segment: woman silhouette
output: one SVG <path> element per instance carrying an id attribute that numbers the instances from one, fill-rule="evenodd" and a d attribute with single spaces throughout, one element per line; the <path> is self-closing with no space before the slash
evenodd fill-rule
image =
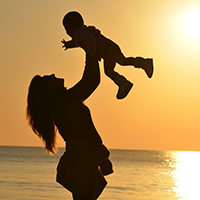
<path id="1" fill-rule="evenodd" d="M 102 140 L 93 123 L 88 107 L 83 103 L 94 91 L 97 87 L 100 81 L 100 75 L 98 62 L 94 60 L 88 55 L 86 55 L 86 64 L 83 76 L 79 82 L 69 89 L 64 87 L 64 79 L 57 78 L 54 74 L 42 76 L 36 75 L 32 80 L 29 87 L 27 102 L 27 117 L 29 124 L 36 135 L 37 135 L 43 140 L 46 150 L 50 153 L 55 153 L 56 149 L 55 141 L 56 127 L 66 143 L 66 150 L 61 158 L 57 167 L 57 181 L 63 186 L 71 192 L 74 200 L 92 200 L 97 199 L 105 187 L 107 183 L 104 176 L 113 173 L 112 165 L 109 159 L 109 152 L 102 142 Z"/>

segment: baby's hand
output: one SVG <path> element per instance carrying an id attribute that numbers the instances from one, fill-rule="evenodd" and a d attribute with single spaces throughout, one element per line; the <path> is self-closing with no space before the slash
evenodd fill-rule
<path id="1" fill-rule="evenodd" d="M 62 46 L 62 48 L 66 48 L 64 50 L 66 51 L 68 49 L 67 45 L 67 41 L 64 40 L 64 38 L 61 42 L 65 45 Z"/>

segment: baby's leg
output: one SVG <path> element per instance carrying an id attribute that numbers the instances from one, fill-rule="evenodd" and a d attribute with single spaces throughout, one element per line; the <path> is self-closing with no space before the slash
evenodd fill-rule
<path id="1" fill-rule="evenodd" d="M 112 57 L 111 55 L 109 58 L 104 58 L 104 70 L 105 74 L 115 82 L 115 79 L 120 76 L 117 72 L 114 71 L 115 66 L 116 64 L 116 62 Z"/>
<path id="2" fill-rule="evenodd" d="M 151 78 L 153 74 L 153 59 L 148 58 L 146 59 L 145 59 L 141 57 L 135 57 L 137 58 L 131 57 L 125 57 L 121 51 L 118 51 L 116 54 L 116 62 L 121 65 L 124 66 L 130 65 L 135 67 L 136 68 L 140 68 L 144 69 L 148 77 Z"/>
<path id="3" fill-rule="evenodd" d="M 133 85 L 130 81 L 128 81 L 125 77 L 114 71 L 114 70 L 116 63 L 114 55 L 110 55 L 109 57 L 104 58 L 104 68 L 105 74 L 113 80 L 119 87 L 119 89 L 117 95 L 117 99 L 122 99 L 127 96 L 127 95 L 131 89 Z"/>
<path id="4" fill-rule="evenodd" d="M 118 51 L 115 55 L 116 62 L 119 64 L 123 66 L 128 66 L 126 65 L 133 66 L 135 65 L 135 58 L 133 57 L 125 57 L 123 53 L 120 51 Z"/>

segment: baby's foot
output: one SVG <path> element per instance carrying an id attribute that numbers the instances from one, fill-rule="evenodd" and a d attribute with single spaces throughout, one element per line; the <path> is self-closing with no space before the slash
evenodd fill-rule
<path id="1" fill-rule="evenodd" d="M 145 70 L 145 72 L 149 78 L 151 78 L 153 74 L 154 69 L 153 68 L 153 60 L 154 59 L 150 58 L 145 59 L 141 57 L 136 57 L 135 60 L 135 67 L 137 68 L 141 68 Z"/>
<path id="2" fill-rule="evenodd" d="M 145 59 L 143 68 L 145 71 L 148 77 L 151 78 L 153 74 L 154 69 L 153 66 L 153 59 L 147 58 L 149 59 Z"/>
<path id="3" fill-rule="evenodd" d="M 119 86 L 118 92 L 116 97 L 118 98 L 116 99 L 122 99 L 126 97 L 131 89 L 133 85 L 134 84 L 129 81 L 127 81 L 121 86 Z"/>

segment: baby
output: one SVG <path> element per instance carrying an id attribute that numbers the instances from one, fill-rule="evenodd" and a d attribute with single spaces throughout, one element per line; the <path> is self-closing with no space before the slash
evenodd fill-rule
<path id="1" fill-rule="evenodd" d="M 115 82 L 119 87 L 117 95 L 117 99 L 121 99 L 125 98 L 131 89 L 133 84 L 124 77 L 115 71 L 114 70 L 116 63 L 121 64 L 119 65 L 125 66 L 130 65 L 136 68 L 142 68 L 146 73 L 149 78 L 151 78 L 153 74 L 153 59 L 149 58 L 145 59 L 141 57 L 125 57 L 121 51 L 119 46 L 115 43 L 101 34 L 100 30 L 97 29 L 93 26 L 88 26 L 84 25 L 84 22 L 82 17 L 79 13 L 75 11 L 71 11 L 64 16 L 63 21 L 63 25 L 65 29 L 67 34 L 73 39 L 69 41 L 62 40 L 61 42 L 64 44 L 63 47 L 66 50 L 70 48 L 79 47 L 83 48 L 92 58 L 100 61 L 102 57 L 104 61 L 104 68 L 105 74 Z"/>

